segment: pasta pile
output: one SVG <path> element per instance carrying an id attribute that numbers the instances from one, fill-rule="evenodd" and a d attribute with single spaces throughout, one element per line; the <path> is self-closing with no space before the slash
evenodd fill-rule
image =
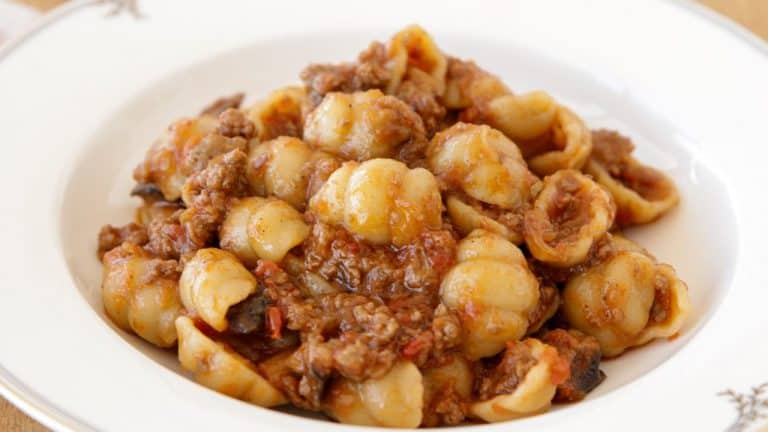
<path id="1" fill-rule="evenodd" d="M 103 299 L 106 313 L 118 326 L 161 348 L 176 348 L 181 366 L 204 386 L 265 408 L 286 404 L 323 413 L 342 423 L 396 427 L 440 426 L 480 421 L 496 422 L 542 413 L 554 403 L 580 401 L 604 379 L 600 358 L 618 356 L 629 349 L 678 334 L 690 310 L 687 287 L 672 268 L 620 233 L 624 227 L 654 222 L 680 201 L 674 183 L 663 173 L 635 159 L 631 140 L 613 131 L 589 129 L 579 116 L 544 92 L 514 93 L 498 78 L 473 63 L 445 55 L 423 29 L 411 25 L 385 43 L 373 42 L 353 63 L 309 65 L 301 74 L 304 85 L 281 88 L 250 108 L 240 108 L 242 95 L 219 99 L 199 115 L 174 122 L 152 146 L 133 174 L 137 184 L 132 194 L 142 199 L 135 221 L 121 227 L 105 226 L 99 234 L 99 254 L 103 264 Z"/>

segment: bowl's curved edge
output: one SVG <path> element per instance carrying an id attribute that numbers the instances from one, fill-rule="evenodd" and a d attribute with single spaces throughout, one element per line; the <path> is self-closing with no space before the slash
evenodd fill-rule
<path id="1" fill-rule="evenodd" d="M 685 11 L 690 12 L 704 19 L 714 25 L 733 34 L 747 43 L 762 54 L 768 55 L 768 42 L 731 18 L 720 13 L 704 5 L 693 0 L 667 0 L 673 5 Z"/>
<path id="2" fill-rule="evenodd" d="M 12 376 L 9 371 L 0 364 L 0 395 L 22 411 L 52 430 L 63 432 L 86 431 L 95 431 L 98 430 L 89 425 L 84 421 L 56 407 L 56 405 L 42 396 L 38 394 L 21 382 Z"/>
<path id="3" fill-rule="evenodd" d="M 15 378 L 0 362 L 0 395 L 27 414 L 47 427 L 56 431 L 96 431 L 97 429 L 83 420 L 56 407 L 54 403 L 37 393 Z M 668 2 L 684 11 L 695 15 L 722 29 L 743 41 L 760 53 L 768 58 L 768 43 L 735 21 L 708 8 L 692 0 L 668 0 Z M 27 30 L 7 41 L 0 49 L 0 61 L 4 60 L 19 47 L 57 22 L 86 6 L 100 4 L 103 0 L 74 0 L 57 7 L 48 13 L 37 23 Z M 704 322 L 696 328 L 697 333 L 708 322 Z"/>
<path id="4" fill-rule="evenodd" d="M 37 393 L 15 378 L 0 362 L 0 395 L 22 411 L 52 430 L 65 432 L 84 431 L 96 431 L 96 429 L 83 420 L 58 408 L 55 404 Z M 100 0 L 75 0 L 60 5 L 42 17 L 32 26 L 25 31 L 11 38 L 0 47 L 0 61 L 4 60 L 18 48 L 53 24 L 86 6 L 98 4 Z"/>
<path id="5" fill-rule="evenodd" d="M 66 17 L 85 6 L 98 4 L 100 0 L 72 0 L 74 1 L 62 4 L 44 15 L 34 24 L 26 30 L 12 37 L 0 47 L 0 62 L 7 57 L 19 47 L 52 24 Z"/>

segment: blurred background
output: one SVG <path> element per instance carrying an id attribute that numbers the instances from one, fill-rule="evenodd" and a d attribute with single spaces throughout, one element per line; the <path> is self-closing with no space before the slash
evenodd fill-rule
<path id="1" fill-rule="evenodd" d="M 0 46 L 15 35 L 22 33 L 50 10 L 69 0 L 0 0 Z M 699 3 L 716 11 L 732 19 L 764 39 L 768 41 L 768 0 L 694 0 Z M 0 431 L 12 431 L 37 432 L 48 431 L 48 429 L 31 419 L 0 397 Z"/>

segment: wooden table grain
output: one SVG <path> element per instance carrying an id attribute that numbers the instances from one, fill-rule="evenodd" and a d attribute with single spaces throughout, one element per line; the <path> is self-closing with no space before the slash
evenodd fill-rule
<path id="1" fill-rule="evenodd" d="M 696 0 L 701 3 L 729 17 L 768 41 L 768 0 Z M 0 398 L 0 432 L 21 432 L 45 432 L 49 430 L 29 417 L 2 398 Z M 48 11 L 66 0 L 13 0 L 43 11 Z"/>

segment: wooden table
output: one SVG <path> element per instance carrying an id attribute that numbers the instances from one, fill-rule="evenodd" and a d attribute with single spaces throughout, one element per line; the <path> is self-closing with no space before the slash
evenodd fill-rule
<path id="1" fill-rule="evenodd" d="M 758 35 L 768 40 L 768 0 L 696 0 L 706 5 L 740 23 Z M 49 430 L 38 423 L 0 397 L 0 431 L 44 432 Z M 14 0 L 44 11 L 51 9 L 66 0 Z"/>

